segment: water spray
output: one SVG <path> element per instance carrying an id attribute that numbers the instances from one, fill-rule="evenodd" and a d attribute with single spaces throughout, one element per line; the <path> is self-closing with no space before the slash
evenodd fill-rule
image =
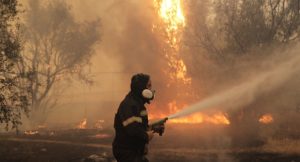
<path id="1" fill-rule="evenodd" d="M 268 71 L 257 74 L 252 79 L 248 81 L 233 87 L 220 93 L 207 98 L 199 102 L 185 108 L 180 111 L 165 118 L 169 120 L 182 117 L 187 116 L 200 111 L 211 108 L 220 106 L 225 109 L 228 108 L 232 109 L 241 107 L 251 103 L 261 96 L 263 94 L 268 93 L 272 90 L 278 88 L 289 80 L 291 80 L 295 75 L 299 74 L 300 68 L 299 63 L 300 65 L 300 56 L 294 56 L 295 57 L 291 57 L 285 61 L 279 64 L 275 68 Z"/>

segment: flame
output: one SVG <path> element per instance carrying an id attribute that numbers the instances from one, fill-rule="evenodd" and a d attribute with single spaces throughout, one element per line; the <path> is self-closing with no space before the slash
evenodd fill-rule
<path id="1" fill-rule="evenodd" d="M 83 118 L 77 126 L 78 129 L 86 129 L 87 124 L 87 120 L 85 117 L 84 120 Z"/>
<path id="2" fill-rule="evenodd" d="M 40 133 L 38 131 L 28 130 L 23 132 L 25 133 L 23 134 L 28 135 L 35 135 Z"/>
<path id="3" fill-rule="evenodd" d="M 154 0 L 154 3 L 155 5 L 158 9 L 158 13 L 159 15 L 162 19 L 166 26 L 165 30 L 166 28 L 167 35 L 172 46 L 178 43 L 179 43 L 177 37 L 180 32 L 179 30 L 185 26 L 185 20 L 182 9 L 180 0 Z"/>
<path id="4" fill-rule="evenodd" d="M 274 120 L 272 115 L 270 114 L 265 114 L 259 118 L 259 122 L 265 124 L 269 124 L 273 122 Z"/>
<path id="5" fill-rule="evenodd" d="M 168 65 L 171 69 L 171 73 L 167 72 L 172 80 L 179 80 L 183 81 L 184 84 L 190 84 L 191 82 L 191 78 L 186 77 L 187 70 L 186 65 L 185 65 L 183 60 L 179 57 L 178 52 L 179 54 L 179 46 L 181 39 L 182 31 L 185 26 L 185 19 L 181 5 L 181 1 L 179 0 L 154 0 L 154 5 L 157 9 L 158 10 L 158 14 L 162 20 L 164 28 L 163 29 L 166 34 L 166 38 L 165 42 L 170 46 L 170 50 L 164 50 L 166 51 L 165 56 L 168 60 Z"/>
<path id="6" fill-rule="evenodd" d="M 182 36 L 186 22 L 181 2 L 181 0 L 154 0 L 154 5 L 161 20 L 161 24 L 157 24 L 153 25 L 153 31 L 157 30 L 160 32 L 165 34 L 163 39 L 166 44 L 164 51 L 165 51 L 165 56 L 168 61 L 168 65 L 171 71 L 166 71 L 170 78 L 171 79 L 168 85 L 169 87 L 173 83 L 175 83 L 175 86 L 180 87 L 185 90 L 190 89 L 191 87 L 191 78 L 187 76 L 187 69 L 186 65 L 183 60 L 179 55 L 180 47 Z M 227 125 L 231 123 L 230 122 L 223 113 L 219 112 L 212 115 L 208 115 L 200 113 L 195 114 L 184 118 L 170 120 L 170 122 L 177 123 L 204 123 L 223 124 Z M 178 112 L 182 108 L 187 106 L 187 104 L 180 104 L 175 101 L 171 101 L 173 102 L 168 103 L 169 113 L 172 114 Z M 149 116 L 149 119 L 162 118 L 168 116 L 164 114 L 157 114 L 157 113 L 153 116 Z M 182 93 L 177 90 L 177 94 L 179 94 L 182 96 L 190 98 L 191 93 Z"/>

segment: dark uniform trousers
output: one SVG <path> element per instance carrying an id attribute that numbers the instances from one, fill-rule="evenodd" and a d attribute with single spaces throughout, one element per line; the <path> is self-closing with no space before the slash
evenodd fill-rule
<path id="1" fill-rule="evenodd" d="M 149 162 L 147 158 L 139 151 L 129 150 L 125 150 L 115 149 L 114 148 L 113 153 L 115 157 L 118 162 Z"/>

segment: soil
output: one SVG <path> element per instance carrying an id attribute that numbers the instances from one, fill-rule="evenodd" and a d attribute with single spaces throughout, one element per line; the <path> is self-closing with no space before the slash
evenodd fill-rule
<path id="1" fill-rule="evenodd" d="M 217 136 L 211 134 L 203 133 L 200 135 L 191 133 L 186 136 L 184 132 L 179 132 L 175 129 L 171 129 L 162 137 L 156 136 L 150 145 L 150 152 L 147 158 L 152 162 L 300 162 L 300 140 L 268 141 L 263 146 L 255 147 L 231 148 L 227 138 L 220 138 L 220 132 L 214 132 Z M 67 130 L 41 130 L 39 134 L 31 135 L 25 135 L 21 133 L 18 135 L 11 133 L 0 134 L 0 161 L 4 162 L 84 162 L 91 155 L 95 154 L 106 159 L 106 161 L 110 162 L 114 161 L 111 149 L 111 144 L 113 137 L 113 131 L 109 130 L 102 130 L 90 129 L 82 130 L 71 129 Z M 211 132 L 213 131 L 202 131 L 205 132 Z"/>

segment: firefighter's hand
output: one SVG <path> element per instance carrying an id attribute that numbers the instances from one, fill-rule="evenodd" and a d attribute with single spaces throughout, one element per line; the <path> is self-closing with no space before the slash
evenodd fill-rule
<path id="1" fill-rule="evenodd" d="M 151 141 L 154 136 L 154 132 L 152 131 L 147 131 L 148 137 L 148 141 Z"/>
<path id="2" fill-rule="evenodd" d="M 157 132 L 160 136 L 164 133 L 165 127 L 165 125 L 163 124 L 159 125 L 156 125 L 152 127 L 152 129 L 156 134 Z"/>
<path id="3" fill-rule="evenodd" d="M 163 125 L 160 125 L 160 130 L 162 131 L 159 132 L 160 136 L 164 133 L 165 129 L 165 124 L 161 124 Z"/>

